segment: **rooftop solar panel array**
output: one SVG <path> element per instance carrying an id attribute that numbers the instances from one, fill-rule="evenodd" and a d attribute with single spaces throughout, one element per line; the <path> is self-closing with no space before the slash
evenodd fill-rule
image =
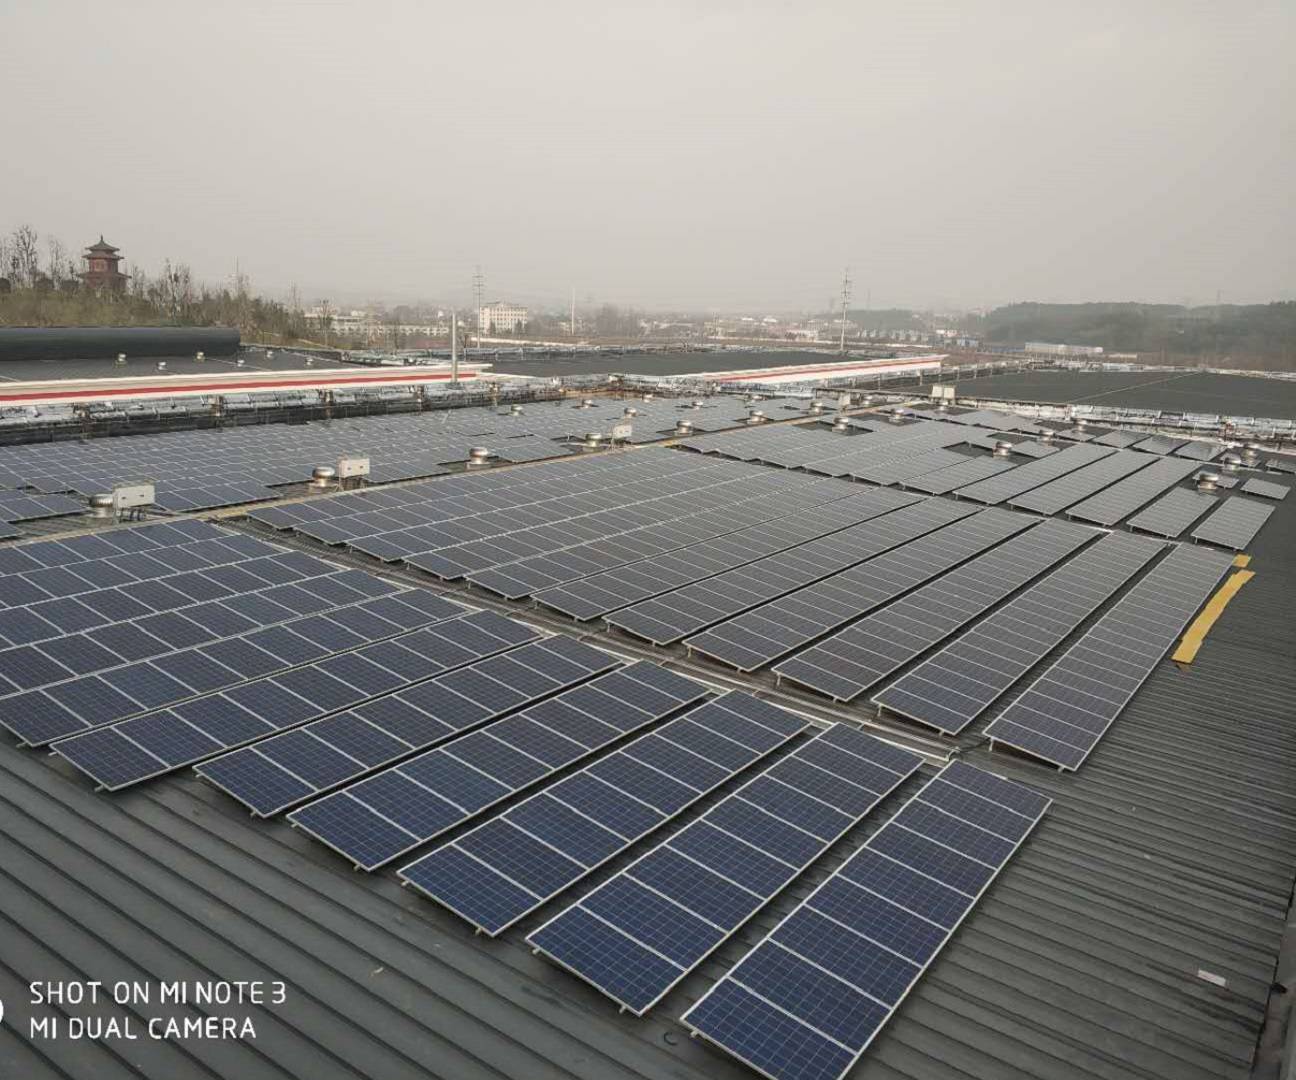
<path id="1" fill-rule="evenodd" d="M 246 536 L 213 543 L 238 551 L 247 543 L 270 549 L 271 554 L 237 555 L 237 565 L 213 565 L 0 610 L 0 635 L 16 644 L 0 651 L 0 721 L 29 743 L 38 744 L 314 659 L 339 647 L 359 644 L 462 611 L 462 606 L 417 590 L 405 590 L 360 571 L 341 569 L 298 552 L 283 552 Z M 138 562 L 145 558 L 155 567 L 174 558 L 169 550 L 134 555 L 137 572 L 152 572 Z M 47 570 L 30 575 L 48 584 Z"/>
<path id="2" fill-rule="evenodd" d="M 1269 471 L 1290 474 L 1296 474 L 1296 459 L 1271 458 L 1266 460 L 1265 465 L 1265 469 Z"/>
<path id="3" fill-rule="evenodd" d="M 909 454 L 872 464 L 864 464 L 852 467 L 849 474 L 852 478 L 882 485 L 897 484 L 967 460 L 964 456 L 949 450 L 939 448 L 923 453 Z"/>
<path id="4" fill-rule="evenodd" d="M 429 672 L 446 671 L 445 656 L 437 664 L 413 665 L 405 671 L 413 685 L 196 765 L 196 772 L 248 806 L 256 815 L 269 816 L 490 721 L 620 666 L 614 657 L 567 637 L 554 637 L 528 643 L 419 683 L 411 681 Z"/>
<path id="5" fill-rule="evenodd" d="M 401 869 L 400 877 L 489 934 L 496 935 L 758 761 L 773 753 L 805 728 L 806 721 L 744 693 L 733 691 L 686 713 L 480 825 L 459 838 Z"/>
<path id="6" fill-rule="evenodd" d="M 979 622 L 871 698 L 874 704 L 952 735 L 959 734 L 1164 549 L 1163 543 L 1115 532 L 1055 570 L 1003 607 Z"/>
<path id="7" fill-rule="evenodd" d="M 1122 450 L 1032 490 L 1009 499 L 1008 506 L 1047 515 L 1057 513 L 1083 499 L 1103 490 L 1116 482 L 1153 464 L 1149 456 Z"/>
<path id="8" fill-rule="evenodd" d="M 529 943 L 633 1012 L 642 1015 L 890 793 L 920 767 L 919 757 L 844 725 L 835 725 L 731 794 L 696 821 L 649 852 L 528 936 Z"/>
<path id="9" fill-rule="evenodd" d="M 992 549 L 821 642 L 776 665 L 776 675 L 810 687 L 839 701 L 851 701 L 1039 575 L 1097 537 L 1093 530 L 1051 520 Z"/>
<path id="10" fill-rule="evenodd" d="M 687 542 L 687 522 L 708 510 L 732 509 L 741 514 L 748 503 L 756 512 L 776 494 L 804 486 L 803 479 L 762 469 L 757 476 L 733 475 L 730 470 L 745 471 L 751 467 L 725 464 L 712 476 L 709 470 L 693 475 L 696 483 L 681 485 L 671 473 L 641 485 L 610 486 L 599 499 L 586 498 L 587 506 L 606 504 L 603 508 L 539 526 L 520 527 L 493 538 L 482 538 L 406 557 L 406 563 L 444 578 L 453 579 L 511 565 L 522 559 L 557 554 L 584 542 L 607 542 L 623 537 L 632 545 L 644 530 Z M 830 498 L 849 494 L 839 488 Z"/>
<path id="11" fill-rule="evenodd" d="M 1172 453 L 1185 444 L 1185 439 L 1171 437 L 1163 435 L 1152 435 L 1132 444 L 1132 448 L 1144 452 L 1164 455 Z"/>
<path id="12" fill-rule="evenodd" d="M 631 563 L 619 568 L 536 593 L 537 602 L 580 620 L 589 620 L 667 592 L 725 573 L 862 523 L 919 502 L 917 497 L 886 490 L 858 490 L 851 497 L 816 508 L 813 514 L 796 514 L 683 548 L 679 551 Z"/>
<path id="13" fill-rule="evenodd" d="M 1137 510 L 1162 492 L 1183 480 L 1198 468 L 1195 462 L 1172 458 L 1163 458 L 1070 507 L 1067 511 L 1067 516 L 1107 526 L 1112 526 Z"/>
<path id="14" fill-rule="evenodd" d="M 0 522 L 15 523 L 32 520 L 78 514 L 86 511 L 86 503 L 82 500 L 74 499 L 62 494 L 38 495 L 31 495 L 20 492 L 0 492 Z"/>
<path id="15" fill-rule="evenodd" d="M 1175 456 L 1186 458 L 1198 461 L 1210 461 L 1224 453 L 1224 447 L 1218 444 L 1196 440 L 1192 440 L 1172 451 Z"/>
<path id="16" fill-rule="evenodd" d="M 1193 546 L 1180 546 L 1171 552 L 994 720 L 985 730 L 992 740 L 1022 750 L 1069 770 L 1078 769 L 1210 594 L 1233 560 L 1227 554 Z"/>
<path id="17" fill-rule="evenodd" d="M 1240 490 L 1244 493 L 1255 495 L 1274 500 L 1281 500 L 1287 497 L 1289 489 L 1285 484 L 1251 478 L 1244 482 Z"/>
<path id="18" fill-rule="evenodd" d="M 974 509 L 938 499 L 918 502 L 831 535 L 611 613 L 606 618 L 608 625 L 661 645 L 678 641 L 711 625 L 801 589 L 888 550 L 974 514 Z M 855 578 L 842 584 L 848 590 Z"/>
<path id="19" fill-rule="evenodd" d="M 955 489 L 1015 468 L 1015 463 L 992 457 L 963 458 L 959 463 L 906 479 L 901 486 L 913 490 L 930 494 L 945 494 Z"/>
<path id="20" fill-rule="evenodd" d="M 997 509 L 977 513 L 778 600 L 746 612 L 685 639 L 686 648 L 747 672 L 772 662 L 888 602 L 987 549 L 1032 526 L 1034 522 L 1024 516 Z"/>
<path id="21" fill-rule="evenodd" d="M 974 435 L 966 440 L 968 445 L 988 450 L 995 450 L 1000 443 L 1007 441 L 1010 445 L 1010 453 L 1033 458 L 1043 458 L 1058 452 L 1062 448 L 1035 440 L 1016 438 L 1005 438 L 1002 433 L 992 432 Z"/>
<path id="22" fill-rule="evenodd" d="M 855 1064 L 944 945 L 1046 812 L 1051 801 L 1033 791 L 957 761 L 947 766 L 684 1015 L 684 1025 L 773 1080 L 838 1080 Z"/>
<path id="23" fill-rule="evenodd" d="M 1115 452 L 1107 448 L 1077 445 L 1068 447 L 1045 458 L 1031 461 L 1009 472 L 982 480 L 956 490 L 956 497 L 969 499 L 989 505 L 994 505 L 1006 501 L 1107 456 Z"/>
<path id="24" fill-rule="evenodd" d="M 1215 544 L 1235 550 L 1242 550 L 1249 544 L 1273 512 L 1273 507 L 1241 496 L 1227 498 L 1191 532 L 1192 539 Z"/>
<path id="25" fill-rule="evenodd" d="M 616 534 L 469 574 L 467 579 L 475 585 L 513 599 L 673 552 L 695 551 L 725 537 L 731 542 L 739 531 L 760 535 L 793 523 L 787 518 L 810 518 L 826 532 L 836 520 L 851 523 L 859 520 L 859 488 L 834 479 L 808 481 L 793 474 L 772 473 L 770 478 L 781 480 L 783 485 L 761 496 L 624 533 Z"/>
<path id="26" fill-rule="evenodd" d="M 1127 525 L 1131 530 L 1138 530 L 1169 538 L 1175 538 L 1216 504 L 1217 498 L 1211 494 L 1177 487 L 1128 520 Z"/>
<path id="27" fill-rule="evenodd" d="M 42 495 L 73 491 L 86 495 L 110 490 L 115 483 L 149 478 L 156 484 L 158 505 L 177 512 L 273 498 L 275 485 L 306 482 L 314 466 L 332 463 L 341 455 L 358 454 L 371 458 L 370 482 L 379 483 L 446 474 L 445 463 L 463 461 L 470 446 L 485 442 L 501 461 L 528 461 L 565 455 L 576 448 L 561 441 L 592 430 L 604 432 L 625 418 L 633 424 L 632 442 L 659 439 L 683 415 L 701 426 L 728 427 L 746 420 L 748 404 L 730 396 L 710 400 L 702 410 L 683 410 L 671 400 L 635 403 L 640 415 L 623 418 L 625 402 L 602 399 L 586 410 L 565 402 L 529 406 L 517 415 L 485 407 L 342 419 L 299 425 L 232 426 L 220 429 L 141 434 L 126 438 L 7 446 L 0 455 L 0 486 L 30 487 Z M 805 403 L 780 401 L 762 403 L 771 416 L 794 415 Z M 246 395 L 225 395 L 226 411 L 237 413 Z M 283 403 L 297 405 L 320 404 L 314 391 Z"/>
<path id="28" fill-rule="evenodd" d="M 1129 448 L 1145 440 L 1146 433 L 1117 429 L 1109 432 L 1093 440 L 1095 444 L 1121 449 Z"/>
<path id="29" fill-rule="evenodd" d="M 109 790 L 117 790 L 356 705 L 406 687 L 413 680 L 458 667 L 536 638 L 537 631 L 492 612 L 477 612 L 445 621 L 444 609 L 437 623 L 399 637 L 387 637 L 353 651 L 339 652 L 266 678 L 245 682 L 224 691 L 92 730 L 54 743 L 52 749 Z M 279 745 L 287 761 L 298 773 L 319 778 L 325 774 L 324 750 L 313 740 L 290 739 Z"/>
<path id="30" fill-rule="evenodd" d="M 501 720 L 294 810 L 289 816 L 293 823 L 366 870 L 372 870 L 433 839 L 501 801 L 550 777 L 557 769 L 577 763 L 621 739 L 705 697 L 703 686 L 648 662 L 638 662 Z"/>

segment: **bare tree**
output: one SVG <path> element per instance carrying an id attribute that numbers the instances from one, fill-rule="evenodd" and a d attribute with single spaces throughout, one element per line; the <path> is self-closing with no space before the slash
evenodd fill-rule
<path id="1" fill-rule="evenodd" d="M 10 264 L 11 276 L 15 287 L 33 287 L 39 274 L 38 234 L 30 225 L 21 225 L 15 229 L 11 237 Z"/>

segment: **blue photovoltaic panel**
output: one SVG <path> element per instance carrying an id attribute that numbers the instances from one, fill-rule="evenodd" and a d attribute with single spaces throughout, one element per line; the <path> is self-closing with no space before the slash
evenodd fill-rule
<path id="1" fill-rule="evenodd" d="M 984 730 L 993 741 L 1012 746 L 1069 770 L 1078 769 L 1233 563 L 1230 555 L 1206 548 L 1178 546 L 1103 616 Z"/>
<path id="2" fill-rule="evenodd" d="M 116 790 L 345 709 L 408 684 L 406 678 L 384 665 L 384 661 L 398 667 L 409 663 L 414 653 L 424 664 L 423 675 L 458 667 L 535 639 L 538 631 L 493 612 L 476 612 L 396 638 L 383 640 L 353 652 L 332 655 L 311 664 L 156 712 L 99 728 L 53 744 L 53 749 L 108 790 Z M 340 762 L 321 743 L 295 737 L 282 750 L 299 775 L 308 775 L 321 787 L 330 786 Z"/>
<path id="3" fill-rule="evenodd" d="M 950 734 L 961 732 L 1129 580 L 1166 548 L 1159 541 L 1113 532 L 970 629 L 872 698 L 876 704 Z"/>
<path id="4" fill-rule="evenodd" d="M 493 937 L 748 767 L 777 750 L 804 729 L 807 721 L 741 692 L 734 691 L 698 707 L 569 778 L 550 787 L 400 870 L 401 877 Z M 662 756 L 663 747 L 676 761 L 674 769 Z M 628 826 L 628 813 L 638 820 Z"/>
<path id="5" fill-rule="evenodd" d="M 786 655 L 953 568 L 960 563 L 1038 524 L 1035 518 L 1001 509 L 988 509 L 968 517 L 773 602 L 756 607 L 686 639 L 686 648 L 748 672 Z"/>
<path id="6" fill-rule="evenodd" d="M 703 686 L 643 660 L 489 725 L 292 811 L 292 822 L 368 871 L 373 870 L 484 811 L 496 803 L 549 777 L 555 770 L 594 755 L 598 750 L 705 697 Z"/>
<path id="7" fill-rule="evenodd" d="M 1240 551 L 1248 545 L 1273 512 L 1273 508 L 1255 500 L 1233 495 L 1209 514 L 1190 534 L 1194 540 L 1207 542 Z"/>
<path id="8" fill-rule="evenodd" d="M 1095 530 L 1050 520 L 977 557 L 823 641 L 781 662 L 774 668 L 780 679 L 788 678 L 842 701 L 850 701 L 888 676 L 1099 535 Z"/>
<path id="9" fill-rule="evenodd" d="M 641 1016 L 765 904 L 920 767 L 921 758 L 845 725 L 834 725 L 714 806 L 708 813 L 648 853 L 529 935 L 528 941 L 547 956 Z"/>
<path id="10" fill-rule="evenodd" d="M 682 1017 L 683 1024 L 772 1080 L 839 1080 L 862 1055 L 955 930 L 1047 810 L 1051 801 L 1034 791 L 957 761 L 947 766 L 830 877 L 817 888 Z"/>
<path id="11" fill-rule="evenodd" d="M 364 703 L 354 708 L 239 749 L 196 766 L 196 772 L 262 816 L 270 816 L 419 751 L 428 749 L 472 728 L 617 667 L 619 662 L 608 654 L 566 637 L 556 637 L 530 643 Z M 410 653 L 418 663 L 402 673 L 411 680 L 444 671 L 444 665 L 431 663 L 418 653 Z"/>

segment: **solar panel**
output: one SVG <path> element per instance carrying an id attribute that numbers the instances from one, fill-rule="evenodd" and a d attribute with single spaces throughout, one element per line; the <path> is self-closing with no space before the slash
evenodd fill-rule
<path id="1" fill-rule="evenodd" d="M 1224 447 L 1218 444 L 1197 440 L 1186 443 L 1173 451 L 1175 456 L 1186 458 L 1198 461 L 1210 461 L 1217 457 L 1224 452 Z"/>
<path id="2" fill-rule="evenodd" d="M 1267 471 L 1291 474 L 1296 473 L 1296 461 L 1279 458 L 1271 458 L 1266 460 L 1265 467 Z"/>
<path id="3" fill-rule="evenodd" d="M 608 745 L 705 697 L 704 687 L 648 662 L 638 662 L 494 723 L 303 806 L 289 814 L 290 821 L 366 870 L 373 870 L 484 811 L 496 803 L 548 778 L 558 769 L 588 758 Z"/>
<path id="4" fill-rule="evenodd" d="M 1032 518 L 1002 510 L 984 510 L 774 602 L 751 610 L 685 640 L 686 648 L 747 672 L 779 659 L 974 556 L 1036 524 Z"/>
<path id="5" fill-rule="evenodd" d="M 925 500 L 790 550 L 613 612 L 606 617 L 607 625 L 660 644 L 670 644 L 716 623 L 830 577 L 890 549 L 973 515 L 976 509 L 941 500 Z"/>
<path id="6" fill-rule="evenodd" d="M 685 517 L 594 540 L 467 574 L 468 580 L 473 584 L 513 599 L 670 552 L 690 550 L 721 537 L 729 537 L 744 529 L 761 535 L 768 534 L 768 526 L 790 515 L 814 518 L 825 530 L 847 510 L 852 522 L 859 519 L 851 512 L 858 503 L 859 489 L 847 482 L 829 479 L 808 482 L 798 474 L 770 472 L 749 498 L 706 510 L 699 506 Z M 831 510 L 831 514 L 820 514 L 820 510 Z"/>
<path id="7" fill-rule="evenodd" d="M 839 701 L 851 701 L 1036 577 L 1097 537 L 1096 531 L 1051 520 L 1002 544 L 806 650 L 781 662 L 774 669 L 777 676 L 819 691 Z"/>
<path id="8" fill-rule="evenodd" d="M 1243 483 L 1240 490 L 1244 493 L 1251 494 L 1274 500 L 1281 500 L 1287 497 L 1289 488 L 1284 484 L 1261 480 L 1252 478 Z"/>
<path id="9" fill-rule="evenodd" d="M 536 593 L 537 602 L 580 620 L 589 620 L 673 590 L 745 566 L 772 555 L 798 547 L 918 502 L 918 498 L 891 491 L 869 490 L 817 508 L 812 512 L 768 522 L 664 555 L 628 564 L 624 567 Z"/>
<path id="10" fill-rule="evenodd" d="M 994 505 L 1041 486 L 1057 478 L 1101 459 L 1113 453 L 1109 448 L 1078 445 L 1068 447 L 1045 458 L 1030 461 L 1009 472 L 984 479 L 956 490 L 956 497 L 970 499 L 988 505 Z"/>
<path id="11" fill-rule="evenodd" d="M 1165 548 L 1162 543 L 1118 533 L 1111 533 L 967 631 L 872 698 L 874 704 L 952 735 L 961 732 Z"/>
<path id="12" fill-rule="evenodd" d="M 920 757 L 844 725 L 834 725 L 712 807 L 704 816 L 647 853 L 528 936 L 529 944 L 630 1010 L 641 1016 L 885 798 L 920 767 Z"/>
<path id="13" fill-rule="evenodd" d="M 871 464 L 866 463 L 852 467 L 849 473 L 853 478 L 882 485 L 896 484 L 940 469 L 959 464 L 966 460 L 964 456 L 949 450 L 938 448 L 924 453 L 908 454 Z"/>
<path id="14" fill-rule="evenodd" d="M 1094 444 L 1121 449 L 1128 448 L 1144 441 L 1146 437 L 1145 433 L 1117 429 L 1109 432 L 1093 440 Z"/>
<path id="15" fill-rule="evenodd" d="M 1132 444 L 1132 448 L 1143 452 L 1159 454 L 1170 454 L 1185 444 L 1186 440 L 1162 435 L 1152 435 Z"/>
<path id="16" fill-rule="evenodd" d="M 406 685 L 408 679 L 389 668 L 420 661 L 420 677 L 470 663 L 475 659 L 511 648 L 537 636 L 534 630 L 492 612 L 477 612 L 429 626 L 399 638 L 386 638 L 353 652 L 337 653 L 271 677 L 253 681 L 167 709 L 96 728 L 53 744 L 51 748 L 108 790 L 117 790 L 356 705 Z M 294 739 L 290 745 L 312 759 L 291 758 L 298 774 L 316 775 L 323 787 L 325 772 L 309 772 L 322 766 L 325 748 L 315 740 Z"/>
<path id="17" fill-rule="evenodd" d="M 838 1080 L 856 1063 L 952 935 L 1046 812 L 1051 801 L 1034 791 L 956 761 L 945 768 L 681 1017 L 686 1027 L 773 1080 Z"/>
<path id="18" fill-rule="evenodd" d="M 1146 455 L 1122 450 L 1042 486 L 1008 500 L 1008 505 L 1016 509 L 1028 510 L 1047 515 L 1057 513 L 1120 480 L 1152 464 L 1152 460 Z"/>
<path id="19" fill-rule="evenodd" d="M 931 494 L 945 494 L 955 489 L 1015 468 L 1015 463 L 993 457 L 965 458 L 959 463 L 905 480 L 902 487 Z"/>
<path id="20" fill-rule="evenodd" d="M 333 715 L 274 736 L 197 765 L 198 774 L 248 806 L 257 816 L 270 816 L 373 771 L 617 667 L 619 662 L 608 654 L 566 637 L 554 637 L 523 645 Z M 412 652 L 416 662 L 401 673 L 412 681 L 446 668 Z"/>
<path id="21" fill-rule="evenodd" d="M 1067 516 L 1108 526 L 1113 525 L 1139 509 L 1164 490 L 1180 482 L 1197 469 L 1196 463 L 1174 458 L 1162 458 L 1109 487 L 1070 507 L 1067 511 Z"/>
<path id="22" fill-rule="evenodd" d="M 1132 530 L 1138 530 L 1169 538 L 1175 538 L 1216 504 L 1216 496 L 1207 493 L 1177 487 L 1139 513 L 1130 518 L 1126 525 Z"/>
<path id="23" fill-rule="evenodd" d="M 493 937 L 719 787 L 787 743 L 805 728 L 807 721 L 743 693 L 733 691 L 686 713 L 566 779 L 555 784 L 400 870 L 400 877 Z"/>
<path id="24" fill-rule="evenodd" d="M 1232 562 L 1230 556 L 1204 548 L 1181 546 L 1171 552 L 999 715 L 984 731 L 993 741 L 1020 749 L 1070 771 L 1081 765 L 1213 590 Z"/>
<path id="25" fill-rule="evenodd" d="M 1192 539 L 1215 544 L 1235 550 L 1242 550 L 1251 542 L 1272 513 L 1273 508 L 1255 500 L 1234 496 L 1227 499 L 1191 532 Z"/>
<path id="26" fill-rule="evenodd" d="M 13 692 L 0 695 L 0 722 L 34 746 L 170 703 L 174 703 L 443 618 L 462 613 L 463 605 L 417 590 L 406 590 L 358 570 L 335 571 L 323 562 L 319 576 L 306 579 L 288 559 L 273 557 L 205 571 L 202 580 L 222 578 L 250 591 L 196 603 L 158 581 L 141 583 L 127 594 L 112 590 L 82 598 L 50 601 L 0 613 L 0 632 L 29 631 L 24 644 L 0 651 L 0 663 L 21 673 Z M 34 628 L 30 617 L 38 610 L 44 616 Z"/>

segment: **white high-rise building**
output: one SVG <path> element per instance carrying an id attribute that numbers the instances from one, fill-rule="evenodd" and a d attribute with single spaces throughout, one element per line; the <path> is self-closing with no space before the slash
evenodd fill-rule
<path id="1" fill-rule="evenodd" d="M 526 307 L 502 301 L 496 301 L 478 308 L 478 328 L 481 333 L 509 332 L 525 326 L 529 320 L 529 313 Z"/>

